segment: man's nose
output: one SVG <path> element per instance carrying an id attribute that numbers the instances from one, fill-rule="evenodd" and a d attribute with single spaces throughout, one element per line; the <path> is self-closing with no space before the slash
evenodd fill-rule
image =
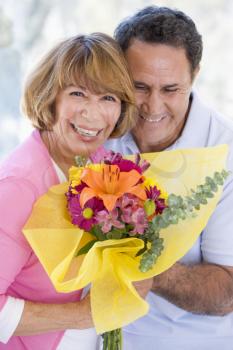
<path id="1" fill-rule="evenodd" d="M 147 101 L 147 105 L 148 113 L 151 115 L 155 115 L 160 114 L 164 112 L 164 102 L 163 98 L 159 92 L 154 90 L 148 95 Z"/>

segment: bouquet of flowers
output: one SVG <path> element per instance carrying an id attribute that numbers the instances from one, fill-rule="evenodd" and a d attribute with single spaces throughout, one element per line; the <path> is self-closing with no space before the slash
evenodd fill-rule
<path id="1" fill-rule="evenodd" d="M 97 166 L 92 164 L 84 167 L 74 167 L 70 168 L 69 189 L 67 193 L 68 208 L 72 223 L 81 229 L 92 234 L 93 238 L 77 252 L 77 256 L 87 253 L 97 241 L 102 241 L 112 239 L 117 240 L 131 237 L 135 237 L 143 241 L 143 248 L 138 251 L 136 256 L 141 256 L 139 267 L 140 271 L 145 272 L 152 268 L 163 249 L 163 239 L 159 235 L 161 229 L 175 224 L 191 215 L 195 215 L 194 210 L 200 209 L 200 204 L 205 205 L 223 183 L 227 173 L 224 169 L 220 172 L 215 172 L 213 177 L 206 177 L 205 183 L 200 185 L 187 196 L 183 198 L 174 194 L 167 194 L 154 179 L 146 177 L 142 174 L 151 166 L 149 162 L 141 159 L 139 154 L 135 156 L 135 161 L 124 159 L 121 154 L 110 151 L 103 158 Z M 121 346 L 121 331 L 117 329 L 103 334 L 103 349 L 119 350 Z"/>
<path id="2" fill-rule="evenodd" d="M 155 276 L 170 267 L 188 251 L 206 224 L 218 201 L 224 181 L 228 174 L 224 169 L 227 147 L 223 145 L 210 149 L 181 150 L 136 156 L 135 160 L 123 158 L 120 153 L 107 152 L 95 163 L 70 168 L 69 183 L 54 186 L 36 203 L 31 217 L 27 223 L 23 232 L 43 265 L 57 290 L 63 292 L 68 292 L 82 288 L 91 283 L 91 302 L 94 321 L 97 333 L 103 333 L 103 350 L 121 350 L 121 327 L 144 315 L 148 310 L 148 304 L 138 296 L 131 282 Z"/>

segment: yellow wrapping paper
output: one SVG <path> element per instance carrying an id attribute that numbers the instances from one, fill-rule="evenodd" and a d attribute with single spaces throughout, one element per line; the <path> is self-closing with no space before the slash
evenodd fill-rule
<path id="1" fill-rule="evenodd" d="M 147 313 L 148 305 L 144 300 L 140 298 L 131 282 L 145 279 L 156 275 L 168 269 L 190 249 L 205 226 L 216 206 L 221 194 L 221 190 L 197 212 L 198 216 L 181 221 L 176 225 L 172 225 L 161 231 L 161 235 L 164 239 L 164 248 L 153 269 L 145 273 L 138 271 L 140 257 L 135 257 L 138 250 L 142 248 L 143 242 L 136 238 L 128 238 L 120 240 L 109 240 L 101 242 L 97 242 L 85 256 L 74 258 L 75 252 L 94 237 L 71 224 L 69 215 L 66 209 L 66 198 L 64 194 L 68 188 L 68 182 L 53 187 L 35 203 L 32 214 L 25 226 L 23 232 L 58 292 L 71 292 L 82 288 L 91 283 L 91 303 L 93 319 L 97 333 L 101 333 L 124 326 Z M 190 188 L 194 189 L 200 184 L 204 183 L 206 176 L 213 176 L 215 171 L 221 171 L 225 166 L 227 151 L 227 145 L 223 145 L 211 148 L 165 151 L 157 153 L 145 154 L 141 157 L 151 162 L 151 166 L 144 175 L 153 178 L 169 193 L 184 195 L 190 194 Z"/>

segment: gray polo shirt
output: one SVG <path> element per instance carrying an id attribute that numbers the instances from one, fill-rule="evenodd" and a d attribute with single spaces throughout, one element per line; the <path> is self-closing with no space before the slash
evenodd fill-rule
<path id="1" fill-rule="evenodd" d="M 150 303 L 150 311 L 146 316 L 125 327 L 124 342 L 124 350 L 142 350 L 146 349 L 165 350 L 175 349 L 188 350 L 229 350 L 233 350 L 233 313 L 223 317 L 199 315 L 195 315 L 175 306 L 164 299 L 150 292 L 146 300 Z M 190 251 L 180 260 L 184 263 L 198 263 L 202 261 L 223 265 L 233 266 L 233 225 L 232 221 L 233 211 L 233 176 L 230 176 L 226 182 L 221 199 L 217 207 L 201 235 Z M 233 172 L 233 121 L 222 116 L 204 105 L 195 92 L 193 98 L 189 115 L 181 136 L 168 150 L 173 149 L 215 146 L 221 144 L 229 144 L 229 151 L 227 168 Z M 119 139 L 110 140 L 106 143 L 106 147 L 125 154 L 137 153 L 138 149 L 130 133 Z"/>

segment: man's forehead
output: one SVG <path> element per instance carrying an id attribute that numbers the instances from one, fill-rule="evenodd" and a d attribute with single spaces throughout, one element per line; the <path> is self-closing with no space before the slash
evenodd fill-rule
<path id="1" fill-rule="evenodd" d="M 158 83 L 161 85 L 166 85 L 182 84 L 190 81 L 191 75 L 189 62 L 186 57 L 184 49 L 178 49 L 164 45 L 155 45 L 136 41 L 126 52 L 126 58 L 127 60 L 134 79 L 139 82 L 149 83 Z"/>

